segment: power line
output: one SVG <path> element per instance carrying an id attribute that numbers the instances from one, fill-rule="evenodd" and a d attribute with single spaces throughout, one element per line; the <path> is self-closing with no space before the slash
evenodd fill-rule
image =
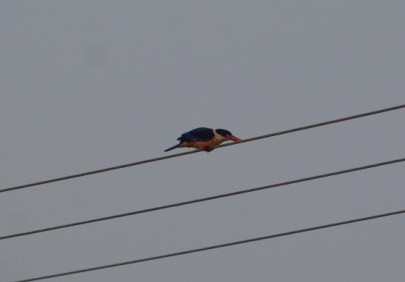
<path id="1" fill-rule="evenodd" d="M 128 261 L 105 265 L 93 267 L 53 274 L 32 278 L 14 281 L 12 282 L 28 282 L 41 280 L 77 274 L 86 272 L 90 272 L 104 269 L 145 262 L 150 261 L 158 260 L 171 257 L 179 256 L 211 250 L 249 243 L 285 236 L 328 228 L 371 220 L 405 213 L 405 209 L 397 211 L 364 217 L 317 226 L 301 229 L 259 237 L 256 237 L 248 239 L 221 244 L 208 246 L 200 248 L 191 249 L 183 251 L 171 253 Z"/>
<path id="2" fill-rule="evenodd" d="M 197 150 L 191 151 L 153 158 L 140 161 L 104 168 L 60 177 L 16 186 L 0 189 L 0 193 L 23 189 L 30 187 L 42 185 L 74 178 L 84 177 L 85 176 L 102 173 L 106 172 L 144 164 L 163 160 L 182 156 L 195 153 L 201 151 Z M 295 132 L 328 125 L 369 116 L 405 108 L 405 104 L 395 106 L 373 111 L 363 113 L 344 117 L 327 121 L 290 129 L 246 139 L 235 143 L 229 143 L 218 146 L 218 148 L 223 147 L 230 146 L 242 143 L 245 143 L 262 139 L 267 138 L 283 135 Z"/>
<path id="3" fill-rule="evenodd" d="M 82 221 L 61 225 L 14 234 L 2 236 L 0 238 L 1 240 L 24 236 L 56 230 L 103 221 L 146 213 L 166 209 L 182 206 L 189 205 L 212 200 L 244 194 L 272 188 L 280 187 L 313 180 L 323 178 L 334 176 L 377 167 L 398 163 L 405 161 L 405 158 L 398 159 L 361 166 L 317 175 L 273 184 L 264 186 L 258 187 L 222 194 L 215 195 L 207 197 L 159 206 L 135 211 L 124 213 L 103 217 Z"/>

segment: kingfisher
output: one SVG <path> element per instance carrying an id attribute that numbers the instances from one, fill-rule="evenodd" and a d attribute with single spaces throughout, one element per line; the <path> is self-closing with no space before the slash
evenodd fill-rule
<path id="1" fill-rule="evenodd" d="M 225 141 L 231 140 L 236 142 L 242 140 L 234 135 L 229 131 L 224 129 L 213 129 L 204 127 L 200 127 L 187 132 L 182 134 L 178 139 L 180 143 L 165 150 L 165 152 L 175 149 L 175 148 L 190 147 L 194 148 L 208 152 L 212 151 L 218 145 Z"/>

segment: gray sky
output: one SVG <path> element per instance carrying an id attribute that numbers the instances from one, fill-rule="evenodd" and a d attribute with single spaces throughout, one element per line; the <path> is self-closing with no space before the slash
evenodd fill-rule
<path id="1" fill-rule="evenodd" d="M 163 150 L 174 144 L 181 133 L 199 126 L 227 128 L 241 139 L 405 103 L 405 1 L 312 0 L 268 1 L 38 1 L 0 1 L 0 81 L 2 90 L 0 108 L 1 145 L 0 188 L 166 155 Z M 102 174 L 0 194 L 0 236 L 249 188 L 361 165 L 404 157 L 405 111 L 399 110 L 373 117 L 220 149 L 207 154 L 200 153 Z M 9 281 L 113 263 L 223 243 L 397 210 L 405 208 L 404 163 L 381 168 L 183 207 L 24 237 L 0 241 L 0 281 Z M 48 281 L 181 281 L 290 281 L 311 282 L 315 281 L 398 282 L 405 276 L 405 221 L 402 215 L 201 253 L 53 279 Z"/>

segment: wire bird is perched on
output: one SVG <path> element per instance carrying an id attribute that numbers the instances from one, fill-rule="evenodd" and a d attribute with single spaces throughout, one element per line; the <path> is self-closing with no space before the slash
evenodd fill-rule
<path id="1" fill-rule="evenodd" d="M 228 140 L 237 141 L 241 141 L 241 139 L 233 135 L 230 131 L 223 129 L 214 129 L 209 128 L 201 127 L 192 130 L 188 132 L 182 134 L 178 139 L 180 142 L 176 145 L 169 148 L 164 151 L 166 152 L 175 149 L 175 148 L 190 147 L 209 152 L 213 150 L 217 146 L 223 142 Z"/>

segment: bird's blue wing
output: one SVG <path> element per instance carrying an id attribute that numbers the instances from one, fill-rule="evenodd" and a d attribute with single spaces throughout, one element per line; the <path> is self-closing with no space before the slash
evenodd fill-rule
<path id="1" fill-rule="evenodd" d="M 214 136 L 214 132 L 213 129 L 202 127 L 200 127 L 192 130 L 181 135 L 182 136 L 177 139 L 180 140 L 181 142 L 188 141 L 207 141 L 211 140 Z"/>

